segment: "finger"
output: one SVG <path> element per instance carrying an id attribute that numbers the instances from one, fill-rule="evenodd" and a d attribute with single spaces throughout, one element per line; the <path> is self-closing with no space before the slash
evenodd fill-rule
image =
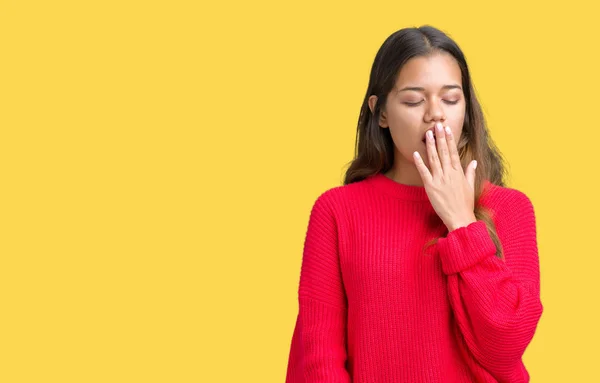
<path id="1" fill-rule="evenodd" d="M 449 154 L 447 141 L 445 136 L 445 132 L 442 124 L 439 122 L 436 126 L 436 144 L 441 165 L 444 172 L 449 171 L 451 166 Z"/>
<path id="2" fill-rule="evenodd" d="M 430 182 L 432 178 L 432 177 L 428 169 L 418 151 L 413 152 L 413 159 L 414 157 L 415 164 L 424 183 L 426 182 Z"/>
<path id="3" fill-rule="evenodd" d="M 476 173 L 477 161 L 473 160 L 469 165 L 466 171 L 466 178 L 468 183 L 472 190 L 474 190 L 475 181 Z"/>
<path id="4" fill-rule="evenodd" d="M 446 136 L 448 144 L 449 154 L 450 152 L 450 160 L 451 164 L 454 169 L 461 169 L 460 157 L 457 148 L 457 144 L 453 134 L 449 126 L 446 126 Z"/>
<path id="5" fill-rule="evenodd" d="M 426 138 L 427 143 L 426 148 L 427 146 L 427 152 L 432 175 L 434 177 L 443 174 L 441 164 L 439 159 L 435 142 L 433 134 L 430 130 L 427 133 L 427 140 Z"/>

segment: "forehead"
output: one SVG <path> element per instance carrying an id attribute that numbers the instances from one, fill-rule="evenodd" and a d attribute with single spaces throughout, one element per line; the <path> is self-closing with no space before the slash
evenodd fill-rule
<path id="1" fill-rule="evenodd" d="M 428 56 L 424 56 L 414 57 L 407 61 L 401 69 L 396 82 L 397 89 L 406 86 L 418 86 L 433 90 L 440 89 L 443 85 L 455 83 L 462 86 L 460 67 L 454 57 L 446 53 L 438 53 Z"/>

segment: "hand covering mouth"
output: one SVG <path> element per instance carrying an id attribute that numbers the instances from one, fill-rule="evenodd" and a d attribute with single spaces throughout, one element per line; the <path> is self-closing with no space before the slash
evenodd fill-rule
<path id="1" fill-rule="evenodd" d="M 422 140 L 423 143 L 427 142 L 426 141 L 426 137 L 427 131 L 426 131 Z M 434 133 L 433 129 L 429 129 L 428 131 L 432 131 L 434 139 L 434 141 L 436 137 L 435 136 L 435 131 Z"/>

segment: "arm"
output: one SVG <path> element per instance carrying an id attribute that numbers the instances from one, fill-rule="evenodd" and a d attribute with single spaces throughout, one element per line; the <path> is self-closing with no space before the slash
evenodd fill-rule
<path id="1" fill-rule="evenodd" d="M 459 329 L 472 356 L 490 373 L 500 381 L 509 381 L 509 377 L 517 373 L 523 353 L 533 337 L 543 309 L 540 297 L 540 282 L 535 215 L 531 202 L 525 194 L 517 191 L 513 202 L 503 208 L 497 228 L 504 252 L 504 261 L 495 256 L 496 249 L 483 221 L 477 221 L 451 231 L 438 242 L 443 271 L 448 276 L 448 292 L 450 301 Z"/>
<path id="2" fill-rule="evenodd" d="M 350 383 L 350 378 L 345 366 L 347 357 L 346 344 L 346 324 L 347 304 L 339 265 L 336 221 L 328 194 L 322 194 L 316 201 L 311 211 L 304 247 L 298 292 L 299 308 L 289 356 L 286 383 Z"/>

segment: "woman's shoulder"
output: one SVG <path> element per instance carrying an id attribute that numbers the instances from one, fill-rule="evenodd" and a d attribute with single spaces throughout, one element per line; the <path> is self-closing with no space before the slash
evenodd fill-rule
<path id="1" fill-rule="evenodd" d="M 317 200 L 321 199 L 335 203 L 341 204 L 350 202 L 354 199 L 359 198 L 365 191 L 370 190 L 368 185 L 369 179 L 364 179 L 362 180 L 346 184 L 338 185 L 329 187 L 321 191 L 318 196 Z"/>
<path id="2" fill-rule="evenodd" d="M 327 209 L 336 215 L 340 214 L 344 214 L 354 209 L 360 202 L 364 200 L 365 193 L 369 193 L 368 179 L 362 180 L 346 184 L 331 186 L 320 191 L 314 201 L 314 207 Z"/>
<path id="3" fill-rule="evenodd" d="M 503 185 L 498 185 L 485 180 L 481 200 L 484 205 L 489 207 L 496 211 L 501 211 L 511 213 L 516 213 L 523 212 L 523 209 L 533 209 L 533 205 L 531 200 L 527 193 L 520 189 Z"/>

